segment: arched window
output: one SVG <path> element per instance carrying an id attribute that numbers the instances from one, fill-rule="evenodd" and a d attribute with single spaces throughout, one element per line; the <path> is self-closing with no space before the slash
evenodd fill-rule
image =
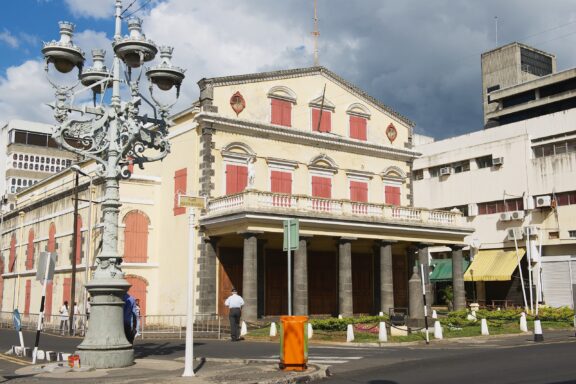
<path id="1" fill-rule="evenodd" d="M 393 166 L 389 168 L 383 172 L 382 176 L 384 183 L 384 193 L 385 203 L 388 204 L 397 206 L 401 205 L 402 189 L 404 181 L 406 177 L 406 173 L 401 169 Z"/>
<path id="2" fill-rule="evenodd" d="M 367 140 L 367 120 L 370 119 L 370 111 L 363 105 L 359 103 L 354 103 L 347 108 L 347 113 L 349 116 L 349 137 L 355 139 L 365 141 Z"/>
<path id="3" fill-rule="evenodd" d="M 47 247 L 47 251 L 50 252 L 55 252 L 56 248 L 56 242 L 55 238 L 56 232 L 56 227 L 54 223 L 52 222 L 49 227 L 49 234 Z"/>
<path id="4" fill-rule="evenodd" d="M 268 92 L 268 96 L 271 100 L 271 124 L 273 124 L 291 127 L 292 105 L 296 103 L 296 95 L 290 88 L 283 86 L 275 86 Z"/>
<path id="5" fill-rule="evenodd" d="M 9 272 L 14 272 L 15 268 L 16 254 L 16 237 L 13 233 L 10 244 L 9 259 L 9 264 L 8 268 Z"/>
<path id="6" fill-rule="evenodd" d="M 148 282 L 143 278 L 139 276 L 133 275 L 127 275 L 126 279 L 131 285 L 131 286 L 128 292 L 130 295 L 139 300 L 140 312 L 141 316 L 145 316 L 146 312 L 146 308 L 147 290 Z"/>
<path id="7" fill-rule="evenodd" d="M 27 270 L 29 270 L 33 269 L 34 265 L 34 230 L 30 228 L 28 236 L 27 253 L 26 261 L 25 265 Z"/>
<path id="8" fill-rule="evenodd" d="M 149 222 L 147 215 L 139 211 L 131 211 L 124 218 L 125 227 L 124 232 L 124 262 L 139 263 L 143 263 L 147 262 L 148 228 Z"/>

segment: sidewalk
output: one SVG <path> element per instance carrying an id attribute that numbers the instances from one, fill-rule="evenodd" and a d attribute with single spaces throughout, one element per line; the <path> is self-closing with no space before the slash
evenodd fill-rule
<path id="1" fill-rule="evenodd" d="M 123 368 L 93 370 L 69 371 L 66 364 L 56 368 L 56 363 L 50 363 L 27 366 L 17 370 L 9 379 L 11 383 L 60 383 L 65 382 L 100 383 L 196 383 L 200 384 L 253 383 L 269 384 L 278 383 L 303 383 L 324 378 L 327 374 L 327 366 L 311 365 L 303 372 L 287 372 L 279 370 L 277 363 L 266 362 L 254 360 L 230 359 L 197 359 L 194 363 L 195 377 L 181 377 L 184 368 L 183 357 L 175 360 L 145 359 L 136 359 L 134 366 Z M 51 373 L 41 368 L 49 365 L 54 369 Z"/>

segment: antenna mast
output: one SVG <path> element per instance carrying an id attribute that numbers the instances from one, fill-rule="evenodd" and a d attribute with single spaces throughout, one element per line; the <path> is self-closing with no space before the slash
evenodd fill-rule
<path id="1" fill-rule="evenodd" d="M 497 48 L 498 46 L 498 16 L 494 16 L 495 22 L 495 42 Z"/>
<path id="2" fill-rule="evenodd" d="M 318 44 L 318 38 L 320 34 L 318 27 L 317 6 L 317 0 L 314 0 L 314 32 L 313 30 L 312 34 L 314 37 L 314 66 L 318 66 L 319 65 Z"/>

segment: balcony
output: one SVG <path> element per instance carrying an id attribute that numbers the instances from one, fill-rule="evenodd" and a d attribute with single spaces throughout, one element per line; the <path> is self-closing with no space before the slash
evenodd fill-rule
<path id="1" fill-rule="evenodd" d="M 430 210 L 418 208 L 394 206 L 383 204 L 376 204 L 356 202 L 345 200 L 329 199 L 298 195 L 291 195 L 250 190 L 240 193 L 211 199 L 208 203 L 206 213 L 201 219 L 208 219 L 243 212 L 255 212 L 279 215 L 307 217 L 321 217 L 347 220 L 405 224 L 416 224 L 434 226 L 458 227 L 464 225 L 462 213 Z"/>

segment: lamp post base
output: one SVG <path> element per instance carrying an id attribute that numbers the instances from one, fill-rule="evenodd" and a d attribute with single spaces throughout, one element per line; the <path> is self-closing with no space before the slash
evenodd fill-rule
<path id="1" fill-rule="evenodd" d="M 124 278 L 96 278 L 85 285 L 92 298 L 90 318 L 86 335 L 83 341 L 78 347 L 77 353 L 80 357 L 81 364 L 99 369 L 106 368 L 118 368 L 130 366 L 134 361 L 134 352 L 132 344 L 126 338 L 123 322 L 123 310 L 124 304 L 123 297 L 130 285 Z"/>

